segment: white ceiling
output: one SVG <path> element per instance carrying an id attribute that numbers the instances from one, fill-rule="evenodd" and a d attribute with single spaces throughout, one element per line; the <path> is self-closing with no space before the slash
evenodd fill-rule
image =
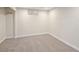
<path id="1" fill-rule="evenodd" d="M 17 7 L 20 8 L 33 10 L 45 11 L 49 11 L 55 8 L 56 7 Z"/>

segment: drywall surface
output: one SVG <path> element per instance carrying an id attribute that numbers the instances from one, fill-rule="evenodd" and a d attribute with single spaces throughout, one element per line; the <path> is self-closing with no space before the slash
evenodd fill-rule
<path id="1" fill-rule="evenodd" d="M 48 26 L 47 28 L 48 24 L 48 14 L 46 12 L 42 11 L 37 13 L 39 14 L 28 14 L 28 10 L 26 9 L 16 9 L 15 20 L 15 33 L 16 37 L 26 36 L 30 34 L 33 34 L 44 33 L 48 32 Z"/>
<path id="2" fill-rule="evenodd" d="M 13 25 L 14 27 L 13 20 L 13 14 L 7 14 L 6 17 L 6 32 L 7 38 L 13 38 L 13 33 L 14 35 L 13 31 L 14 33 L 13 29 L 14 31 Z"/>
<path id="3" fill-rule="evenodd" d="M 6 37 L 6 25 L 5 27 L 6 23 L 6 18 L 5 13 L 5 9 L 1 7 L 0 10 L 0 44 L 2 40 L 3 41 Z"/>
<path id="4" fill-rule="evenodd" d="M 55 8 L 57 9 L 51 11 L 49 16 L 50 22 L 49 24 L 50 28 L 49 26 L 50 30 L 49 29 L 50 32 L 51 33 L 60 39 L 66 42 L 75 47 L 79 49 L 79 8 L 66 8 L 68 7 L 64 8 L 65 7 L 61 8 L 63 7 L 59 8 Z"/>

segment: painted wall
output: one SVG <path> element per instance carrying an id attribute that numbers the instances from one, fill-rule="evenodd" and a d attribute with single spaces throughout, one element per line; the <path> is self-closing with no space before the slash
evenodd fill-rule
<path id="1" fill-rule="evenodd" d="M 13 31 L 14 33 L 13 29 L 14 31 L 13 25 L 14 27 L 13 20 L 13 14 L 7 14 L 6 17 L 6 32 L 7 38 L 13 38 L 13 33 L 14 35 Z"/>
<path id="2" fill-rule="evenodd" d="M 14 11 L 13 10 L 9 8 L 5 8 L 6 16 L 6 32 L 7 40 L 9 38 L 13 38 L 14 36 Z"/>
<path id="3" fill-rule="evenodd" d="M 42 11 L 37 14 L 39 15 L 30 15 L 28 14 L 28 10 L 24 9 L 16 9 L 16 13 L 15 20 L 16 18 L 15 23 L 15 33 L 16 37 L 26 36 L 32 34 L 44 33 L 48 32 L 48 14 L 46 12 Z"/>
<path id="4" fill-rule="evenodd" d="M 50 21 L 49 25 L 50 23 L 50 33 L 51 33 L 57 37 L 61 40 L 62 40 L 68 43 L 74 47 L 79 49 L 79 8 L 66 8 L 62 7 L 64 8 L 57 8 L 51 11 L 49 17 Z"/>
<path id="5" fill-rule="evenodd" d="M 1 7 L 0 10 L 0 44 L 2 40 L 3 41 L 6 37 L 6 25 L 5 27 L 6 23 L 6 18 L 5 13 L 5 9 Z"/>

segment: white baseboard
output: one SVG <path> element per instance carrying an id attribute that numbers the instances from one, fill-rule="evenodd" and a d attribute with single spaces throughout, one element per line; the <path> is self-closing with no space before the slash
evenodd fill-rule
<path id="1" fill-rule="evenodd" d="M 0 40 L 0 45 L 5 39 L 6 41 L 6 38 L 2 38 L 4 39 Z"/>
<path id="2" fill-rule="evenodd" d="M 13 39 L 15 37 L 6 37 L 6 39 Z"/>
<path id="3" fill-rule="evenodd" d="M 31 34 L 19 36 L 15 36 L 14 38 L 19 38 L 23 37 L 34 36 L 39 35 L 48 34 L 48 32 L 43 32 L 45 33 L 41 33 Z M 13 37 L 5 37 L 4 39 L 0 40 L 0 45 L 4 40 L 9 39 L 13 39 Z"/>
<path id="4" fill-rule="evenodd" d="M 48 34 L 56 38 L 62 42 L 75 49 L 75 50 L 79 51 L 79 48 L 67 42 L 55 35 L 51 33 Z"/>
<path id="5" fill-rule="evenodd" d="M 15 38 L 20 38 L 24 37 L 33 36 L 39 35 L 48 34 L 48 32 L 43 32 L 45 33 L 42 33 L 30 34 L 27 35 L 15 36 Z"/>

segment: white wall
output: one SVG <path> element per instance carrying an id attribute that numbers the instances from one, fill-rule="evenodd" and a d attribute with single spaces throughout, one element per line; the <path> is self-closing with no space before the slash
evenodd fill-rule
<path id="1" fill-rule="evenodd" d="M 13 16 L 13 14 L 10 14 L 8 13 L 13 11 L 8 8 L 4 8 L 0 7 L 0 43 L 4 40 L 8 38 L 13 38 L 14 34 L 14 32 L 13 34 L 14 30 L 13 26 L 15 26 L 13 24 L 13 19 L 14 21 Z"/>
<path id="2" fill-rule="evenodd" d="M 9 7 L 7 8 L 5 8 L 6 16 L 6 37 L 7 39 L 12 38 L 14 38 L 15 31 L 14 33 L 15 29 L 15 25 L 14 21 L 15 21 L 14 17 L 15 11 Z"/>
<path id="3" fill-rule="evenodd" d="M 6 37 L 6 27 L 5 24 L 6 26 L 6 22 L 5 9 L 4 8 L 0 8 L 0 44 L 2 40 L 3 41 Z"/>
<path id="4" fill-rule="evenodd" d="M 13 29 L 14 31 L 13 27 L 14 26 L 13 23 L 14 18 L 13 20 L 13 14 L 7 14 L 6 17 L 6 32 L 7 38 L 13 38 L 14 33 L 12 32 L 14 32 Z"/>
<path id="5" fill-rule="evenodd" d="M 47 28 L 48 24 L 48 14 L 47 13 L 43 11 L 39 12 L 39 14 L 37 15 L 28 15 L 28 11 L 25 9 L 16 9 L 16 14 L 15 27 L 15 33 L 16 37 L 26 36 L 32 34 L 44 33 L 48 32 L 48 26 Z"/>
<path id="6" fill-rule="evenodd" d="M 79 49 L 79 8 L 66 8 L 62 7 L 64 8 L 57 8 L 51 11 L 49 16 L 50 20 L 50 24 L 49 22 L 50 26 L 50 33 L 51 33 L 57 37 L 61 40 L 66 42 L 73 46 L 74 47 Z"/>

